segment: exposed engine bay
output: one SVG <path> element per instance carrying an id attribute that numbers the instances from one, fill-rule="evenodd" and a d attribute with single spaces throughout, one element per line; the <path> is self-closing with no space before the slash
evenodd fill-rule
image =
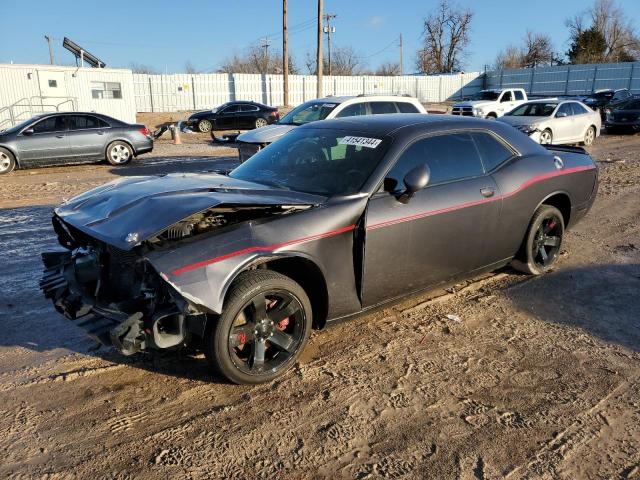
<path id="1" fill-rule="evenodd" d="M 221 229 L 246 221 L 291 213 L 309 207 L 280 205 L 274 206 L 232 206 L 220 205 L 192 215 L 170 226 L 152 237 L 140 242 L 130 250 L 123 250 L 92 237 L 67 223 L 55 214 L 53 218 L 53 225 L 59 241 L 66 251 L 42 253 L 45 270 L 40 285 L 46 297 L 52 300 L 56 309 L 83 329 L 94 339 L 105 345 L 113 345 L 124 354 L 130 355 L 141 350 L 175 348 L 188 345 L 193 335 L 202 335 L 208 311 L 182 295 L 156 271 L 145 255 L 153 250 L 165 248 L 201 235 L 213 234 Z"/>

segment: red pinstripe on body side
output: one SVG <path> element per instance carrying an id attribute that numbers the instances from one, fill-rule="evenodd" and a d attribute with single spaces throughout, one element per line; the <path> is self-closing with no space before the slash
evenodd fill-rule
<path id="1" fill-rule="evenodd" d="M 173 276 L 178 276 L 189 271 L 196 269 L 234 257 L 258 251 L 273 251 L 291 245 L 304 243 L 341 234 L 355 229 L 355 225 L 349 225 L 349 226 L 315 235 L 301 238 L 266 246 L 254 246 L 232 252 L 179 268 L 171 272 Z"/>
<path id="2" fill-rule="evenodd" d="M 511 192 L 493 197 L 464 203 L 436 210 L 428 211 L 367 226 L 367 230 L 372 230 L 408 221 L 479 205 L 485 203 L 504 199 L 516 194 L 534 184 L 547 179 L 568 174 L 595 169 L 595 166 L 580 166 L 546 173 L 535 177 L 526 181 L 518 188 Z M 254 246 L 232 252 L 179 268 L 170 273 L 175 276 L 231 258 L 242 255 L 255 252 L 267 252 L 276 250 L 287 246 L 304 243 L 345 233 L 355 229 L 356 225 L 350 225 L 342 228 L 323 233 L 266 246 Z"/>

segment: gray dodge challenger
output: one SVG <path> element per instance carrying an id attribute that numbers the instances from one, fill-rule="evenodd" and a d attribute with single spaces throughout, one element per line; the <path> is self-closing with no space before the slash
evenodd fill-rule
<path id="1" fill-rule="evenodd" d="M 596 196 L 599 175 L 592 159 L 581 148 L 543 147 L 506 124 L 470 118 L 397 114 L 346 118 L 314 123 L 292 131 L 228 174 L 174 174 L 120 179 L 82 194 L 56 208 L 52 224 L 65 251 L 43 253 L 45 271 L 40 286 L 57 310 L 104 344 L 113 345 L 124 354 L 157 349 L 201 348 L 215 371 L 236 383 L 258 383 L 272 380 L 292 366 L 308 341 L 311 330 L 403 297 L 510 264 L 532 275 L 542 274 L 553 267 L 562 246 L 564 231 L 585 216 Z"/>

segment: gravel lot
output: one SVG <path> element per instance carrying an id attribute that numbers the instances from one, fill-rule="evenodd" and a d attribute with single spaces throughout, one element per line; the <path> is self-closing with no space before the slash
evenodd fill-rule
<path id="1" fill-rule="evenodd" d="M 36 288 L 40 272 L 39 252 L 56 245 L 50 226 L 50 209 L 62 199 L 119 176 L 161 172 L 226 168 L 235 162 L 234 151 L 205 143 L 204 137 L 183 135 L 184 146 L 175 146 L 160 140 L 152 154 L 140 157 L 130 167 L 91 165 L 18 171 L 0 179 L 0 237 L 2 241 L 0 315 L 4 331 L 0 344 L 0 478 L 394 478 L 483 479 L 506 478 L 640 478 L 640 136 L 602 136 L 591 149 L 600 166 L 600 194 L 590 214 L 569 234 L 556 272 L 535 279 L 506 270 L 449 289 L 417 297 L 315 334 L 296 368 L 274 384 L 254 387 L 228 385 L 208 372 L 204 358 L 173 354 L 122 357 L 105 348 L 98 348 L 69 322 L 55 313 Z M 449 320 L 447 314 L 459 315 L 461 322 Z"/>

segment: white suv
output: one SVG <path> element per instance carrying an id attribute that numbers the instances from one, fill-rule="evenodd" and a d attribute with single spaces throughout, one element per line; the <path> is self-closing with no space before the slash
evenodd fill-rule
<path id="1" fill-rule="evenodd" d="M 258 151 L 298 126 L 315 121 L 329 119 L 363 115 L 397 113 L 427 113 L 422 104 L 415 98 L 404 96 L 395 96 L 361 95 L 359 96 L 330 96 L 306 102 L 293 109 L 281 119 L 277 123 L 243 133 L 237 137 L 240 161 L 244 162 Z"/>

